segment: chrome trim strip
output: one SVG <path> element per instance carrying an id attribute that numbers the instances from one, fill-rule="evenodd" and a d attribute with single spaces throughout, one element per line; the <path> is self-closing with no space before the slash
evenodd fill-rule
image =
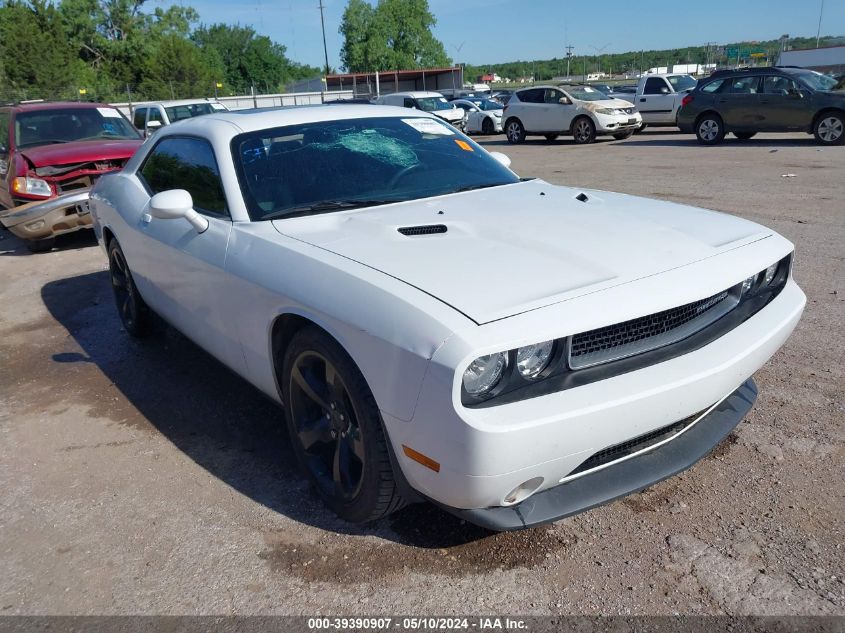
<path id="1" fill-rule="evenodd" d="M 565 483 L 596 472 L 634 458 L 652 451 L 676 439 L 691 429 L 696 425 L 726 399 L 732 395 L 735 390 L 732 391 L 701 413 L 698 418 L 683 429 L 677 433 L 663 440 L 629 455 L 585 471 L 580 472 L 574 475 L 563 477 L 558 483 Z M 599 449 L 597 452 L 605 449 Z"/>

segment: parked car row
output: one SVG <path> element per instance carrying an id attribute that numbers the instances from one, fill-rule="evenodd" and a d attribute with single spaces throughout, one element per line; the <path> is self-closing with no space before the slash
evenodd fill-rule
<path id="1" fill-rule="evenodd" d="M 836 145 L 845 142 L 845 97 L 841 80 L 801 68 L 774 67 L 720 71 L 697 83 L 690 75 L 672 74 L 643 76 L 632 93 L 601 91 L 597 85 L 567 84 L 528 87 L 508 94 L 448 100 L 437 92 L 401 92 L 380 96 L 375 103 L 428 112 L 461 131 L 489 135 L 504 132 L 509 143 L 523 143 L 528 136 L 541 136 L 552 142 L 563 134 L 572 136 L 576 144 L 588 144 L 603 134 L 622 141 L 647 125 L 676 125 L 684 132 L 693 133 L 703 145 L 720 143 L 728 132 L 745 141 L 759 132 L 786 132 L 803 131 L 814 135 L 819 144 Z M 32 103 L 0 107 L 0 223 L 23 239 L 32 251 L 50 250 L 56 235 L 91 226 L 86 193 L 102 175 L 120 170 L 146 137 L 172 123 L 227 110 L 219 103 L 207 100 L 137 103 L 130 112 L 131 124 L 117 108 L 104 104 L 72 103 Z"/>

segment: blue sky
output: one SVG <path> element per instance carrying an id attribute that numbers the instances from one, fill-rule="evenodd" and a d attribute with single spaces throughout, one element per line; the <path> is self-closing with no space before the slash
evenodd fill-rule
<path id="1" fill-rule="evenodd" d="M 821 0 L 710 0 L 700 3 L 682 3 L 695 8 L 681 9 L 677 0 L 605 0 L 598 2 L 576 2 L 568 0 L 428 0 L 437 22 L 434 32 L 453 60 L 474 64 L 563 57 L 567 43 L 573 45 L 575 54 L 594 54 L 597 48 L 612 52 L 671 48 L 710 42 L 724 43 L 748 39 L 774 39 L 785 33 L 795 36 L 814 36 L 817 30 Z M 289 57 L 300 62 L 322 67 L 323 54 L 318 0 L 153 0 L 152 6 L 165 6 L 176 3 L 194 6 L 205 23 L 225 22 L 249 25 L 287 47 Z M 324 0 L 329 63 L 338 68 L 341 39 L 337 31 L 347 0 Z M 845 0 L 825 0 L 821 34 L 845 35 Z"/>

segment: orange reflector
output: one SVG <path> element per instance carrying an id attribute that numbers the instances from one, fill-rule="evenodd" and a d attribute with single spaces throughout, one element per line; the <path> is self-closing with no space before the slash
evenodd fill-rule
<path id="1" fill-rule="evenodd" d="M 461 148 L 466 151 L 470 151 L 470 152 L 474 151 L 472 147 L 466 142 L 462 140 L 456 139 L 455 141 L 457 145 Z"/>
<path id="2" fill-rule="evenodd" d="M 434 460 L 426 456 L 403 444 L 402 447 L 406 456 L 419 463 L 436 472 L 440 472 L 440 464 Z"/>

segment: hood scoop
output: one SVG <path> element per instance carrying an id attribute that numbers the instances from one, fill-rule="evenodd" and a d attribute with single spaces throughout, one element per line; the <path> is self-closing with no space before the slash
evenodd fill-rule
<path id="1" fill-rule="evenodd" d="M 401 227 L 396 230 L 405 236 L 414 237 L 424 235 L 439 234 L 446 233 L 448 229 L 446 225 L 440 224 L 435 224 L 431 225 L 425 225 Z"/>

